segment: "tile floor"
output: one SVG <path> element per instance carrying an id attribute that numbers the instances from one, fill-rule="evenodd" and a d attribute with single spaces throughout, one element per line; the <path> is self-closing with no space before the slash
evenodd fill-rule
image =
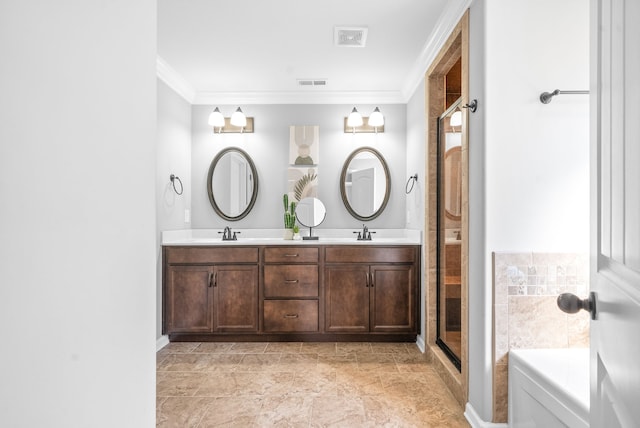
<path id="1" fill-rule="evenodd" d="M 461 408 L 415 345 L 409 343 L 181 343 L 174 342 L 157 352 L 157 426 L 162 427 L 287 427 L 468 427 Z"/>

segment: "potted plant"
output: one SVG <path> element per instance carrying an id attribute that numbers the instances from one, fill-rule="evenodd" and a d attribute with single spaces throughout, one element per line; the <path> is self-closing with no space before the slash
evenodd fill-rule
<path id="1" fill-rule="evenodd" d="M 288 194 L 285 193 L 283 196 L 284 214 L 284 226 L 285 228 L 284 239 L 293 239 L 295 223 L 296 221 L 295 211 L 296 207 L 296 201 L 289 202 Z"/>
<path id="2" fill-rule="evenodd" d="M 294 225 L 293 230 L 293 240 L 300 240 L 302 239 L 299 233 L 299 227 L 298 225 Z"/>

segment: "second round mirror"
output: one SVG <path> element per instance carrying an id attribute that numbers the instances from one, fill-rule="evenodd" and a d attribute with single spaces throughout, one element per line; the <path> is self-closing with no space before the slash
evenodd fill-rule
<path id="1" fill-rule="evenodd" d="M 359 220 L 365 221 L 372 220 L 380 215 L 388 203 L 390 192 L 390 174 L 385 160 L 379 152 L 372 148 L 359 148 L 349 155 L 343 167 L 340 180 L 340 189 L 343 202 L 346 208 L 352 216 Z"/>

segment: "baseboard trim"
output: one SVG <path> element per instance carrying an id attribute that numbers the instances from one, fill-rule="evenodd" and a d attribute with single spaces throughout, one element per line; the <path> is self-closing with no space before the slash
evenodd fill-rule
<path id="1" fill-rule="evenodd" d="M 160 337 L 159 337 L 156 342 L 156 352 L 160 350 L 170 343 L 169 342 L 168 336 L 164 335 Z"/>
<path id="2" fill-rule="evenodd" d="M 426 349 L 425 343 L 423 337 L 419 336 L 417 336 L 416 340 L 416 344 L 422 353 L 425 353 Z"/>
<path id="3" fill-rule="evenodd" d="M 471 404 L 467 403 L 465 407 L 464 415 L 467 420 L 472 428 L 507 428 L 508 425 L 505 423 L 499 423 L 487 422 L 481 419 Z"/>

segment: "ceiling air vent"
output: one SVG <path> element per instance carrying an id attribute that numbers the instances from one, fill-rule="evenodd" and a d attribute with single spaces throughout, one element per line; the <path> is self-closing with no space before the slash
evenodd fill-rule
<path id="1" fill-rule="evenodd" d="M 336 46 L 347 47 L 365 47 L 368 31 L 368 27 L 356 27 L 336 26 L 334 29 L 334 43 Z"/>
<path id="2" fill-rule="evenodd" d="M 326 86 L 327 84 L 327 79 L 297 79 L 298 85 L 301 86 L 307 87 L 322 86 Z"/>

